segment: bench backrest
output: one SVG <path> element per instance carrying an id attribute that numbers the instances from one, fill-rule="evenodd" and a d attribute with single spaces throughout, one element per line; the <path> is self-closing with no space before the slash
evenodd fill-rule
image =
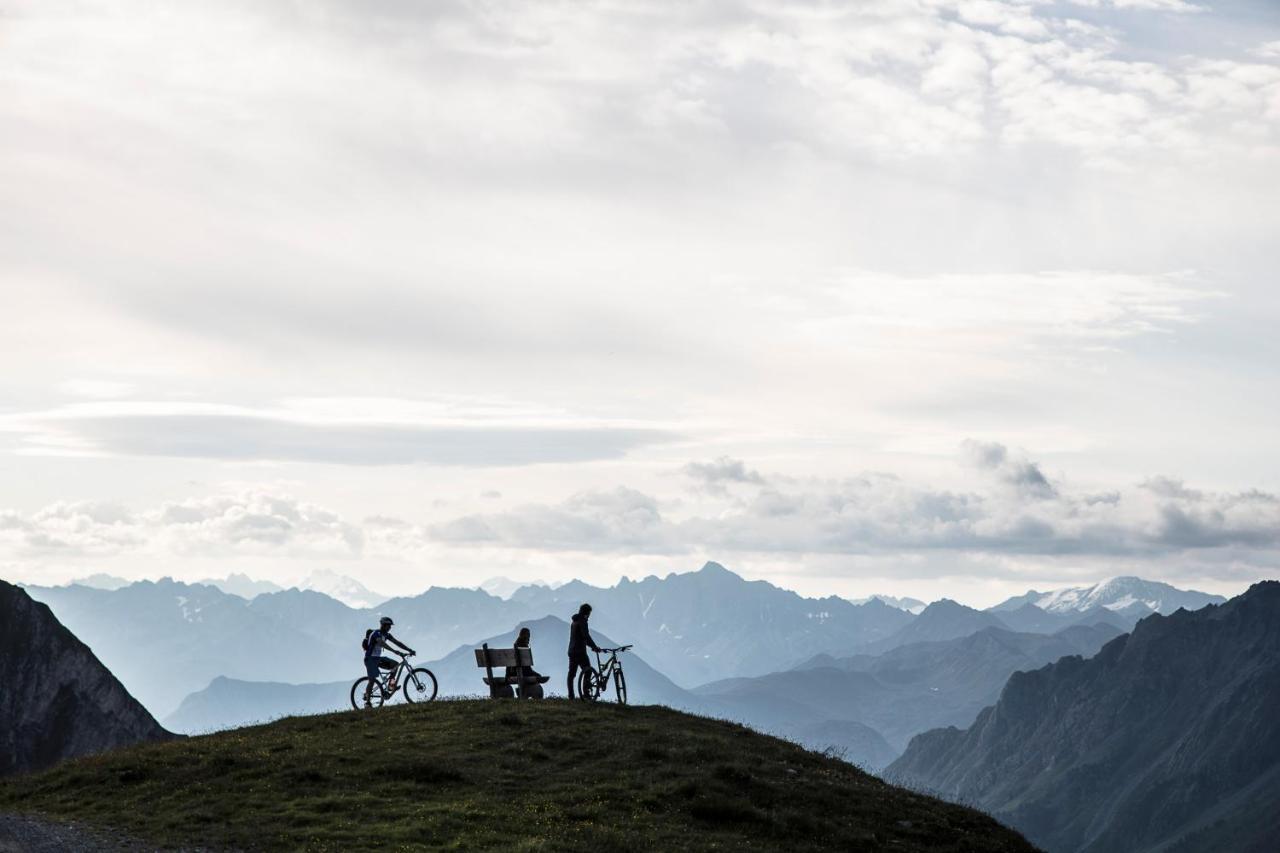
<path id="1" fill-rule="evenodd" d="M 477 667 L 491 668 L 525 666 L 533 666 L 532 650 L 528 648 L 495 649 L 485 646 L 475 650 L 476 661 Z"/>

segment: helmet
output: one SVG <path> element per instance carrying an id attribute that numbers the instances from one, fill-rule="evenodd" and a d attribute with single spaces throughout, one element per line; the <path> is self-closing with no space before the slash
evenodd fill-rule
<path id="1" fill-rule="evenodd" d="M 384 615 L 379 621 L 380 626 L 384 628 L 384 629 L 394 624 L 392 619 Z"/>

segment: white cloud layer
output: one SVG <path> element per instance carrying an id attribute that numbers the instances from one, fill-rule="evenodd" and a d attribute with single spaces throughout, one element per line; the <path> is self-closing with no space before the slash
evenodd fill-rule
<path id="1" fill-rule="evenodd" d="M 857 2 L 311 3 L 0 0 L 0 297 L 0 507 L 1 573 L 55 572 L 100 559 L 171 571 L 209 556 L 270 574 L 277 560 L 337 559 L 390 572 L 431 559 L 464 580 L 471 572 L 612 575 L 706 549 L 732 552 L 778 578 L 914 565 L 918 574 L 1020 572 L 1129 559 L 1168 574 L 1202 564 L 1207 577 L 1258 575 L 1273 564 L 1268 495 L 1280 493 L 1273 457 L 1280 301 L 1274 286 L 1280 164 L 1280 7 L 1266 0 L 1217 4 L 1187 0 L 861 0 Z M 1158 472 L 1199 484 L 1179 493 Z M 995 444 L 1037 448 L 1035 460 Z"/>
<path id="2" fill-rule="evenodd" d="M 388 563 L 415 567 L 415 576 L 441 579 L 451 555 L 470 548 L 493 552 L 528 551 L 535 562 L 571 565 L 609 560 L 611 555 L 650 555 L 680 562 L 701 553 L 748 564 L 785 558 L 798 565 L 825 564 L 833 557 L 890 560 L 896 577 L 907 582 L 965 573 L 964 565 L 982 564 L 989 578 L 1058 577 L 1065 559 L 1068 566 L 1123 564 L 1161 573 L 1174 560 L 1177 574 L 1233 583 L 1280 566 L 1280 496 L 1262 491 L 1218 492 L 1190 488 L 1175 479 L 1155 478 L 1115 491 L 1088 491 L 1061 479 L 1051 483 L 1036 463 L 1000 444 L 969 442 L 962 451 L 975 476 L 963 490 L 942 489 L 877 472 L 840 479 L 766 477 L 729 458 L 684 466 L 684 475 L 704 482 L 711 471 L 723 486 L 708 505 L 694 506 L 624 486 L 576 493 L 554 503 L 532 503 L 429 521 L 370 516 L 359 522 L 278 492 L 244 492 L 171 502 L 141 511 L 93 503 L 55 503 L 28 516 L 11 511 L 0 513 L 0 558 L 70 566 L 101 565 L 103 560 L 277 557 L 292 567 L 298 561 L 340 561 L 354 572 Z"/>

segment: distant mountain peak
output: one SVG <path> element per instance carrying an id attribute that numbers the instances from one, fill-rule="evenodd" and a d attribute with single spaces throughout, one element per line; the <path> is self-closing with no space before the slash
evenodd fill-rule
<path id="1" fill-rule="evenodd" d="M 990 609 L 995 612 L 1012 610 L 1026 603 L 1033 604 L 1050 613 L 1082 612 L 1100 608 L 1139 615 L 1139 608 L 1168 615 L 1180 608 L 1195 610 L 1206 605 L 1225 601 L 1224 597 L 1191 590 L 1182 590 L 1160 581 L 1153 581 L 1134 576 L 1116 576 L 1103 579 L 1089 586 L 1069 587 L 1042 593 L 1033 591 L 1009 599 Z"/>
<path id="2" fill-rule="evenodd" d="M 948 598 L 942 598 L 928 604 L 920 614 L 920 618 L 931 617 L 936 617 L 943 614 L 974 613 L 981 612 Z"/>
<path id="3" fill-rule="evenodd" d="M 898 597 L 881 594 L 875 594 L 864 598 L 852 599 L 851 603 L 860 606 L 875 603 L 895 608 L 918 616 L 927 606 L 926 602 L 910 597 Z"/>
<path id="4" fill-rule="evenodd" d="M 322 593 L 354 608 L 372 608 L 387 601 L 390 597 L 371 590 L 355 579 L 326 569 L 316 569 L 305 576 L 296 586 L 300 588 Z"/>
<path id="5" fill-rule="evenodd" d="M 131 581 L 117 576 L 104 573 L 97 573 L 72 580 L 68 585 L 76 585 L 111 591 L 128 585 Z"/>
<path id="6" fill-rule="evenodd" d="M 283 587 L 273 582 L 264 580 L 256 580 L 243 573 L 230 573 L 224 579 L 208 578 L 197 581 L 197 583 L 217 588 L 226 593 L 250 600 L 258 595 L 282 591 Z"/>
<path id="7" fill-rule="evenodd" d="M 516 581 L 504 576 L 494 576 L 481 583 L 477 588 L 493 596 L 506 600 L 511 599 L 516 592 L 525 587 L 546 588 L 553 588 L 551 584 L 543 580 L 525 581 Z"/>

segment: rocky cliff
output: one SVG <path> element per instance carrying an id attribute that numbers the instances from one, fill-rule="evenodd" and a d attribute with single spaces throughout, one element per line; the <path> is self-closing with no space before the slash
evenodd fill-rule
<path id="1" fill-rule="evenodd" d="M 54 617 L 48 607 L 32 600 L 24 590 L 0 580 L 0 690 L 0 776 L 47 767 L 63 759 L 90 754 L 139 742 L 171 737 L 84 645 Z"/>
<path id="2" fill-rule="evenodd" d="M 1036 671 L 1013 674 L 995 705 L 984 710 L 968 730 L 938 729 L 914 738 L 905 754 L 886 770 L 886 778 L 982 808 L 1024 832 L 1031 841 L 1052 851 L 1271 850 L 1280 832 L 1280 676 L 1280 582 L 1263 582 L 1225 604 L 1145 618 L 1132 633 L 1109 642 L 1092 660 L 1070 657 Z"/>

